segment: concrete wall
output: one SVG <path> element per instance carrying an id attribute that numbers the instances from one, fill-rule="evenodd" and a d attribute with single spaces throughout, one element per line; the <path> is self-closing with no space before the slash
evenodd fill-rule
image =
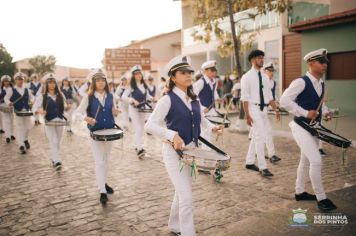
<path id="1" fill-rule="evenodd" d="M 326 48 L 331 53 L 339 52 L 356 51 L 356 46 L 355 42 L 356 36 L 356 23 L 351 23 L 353 24 L 339 25 L 333 27 L 323 28 L 317 30 L 307 31 L 303 32 L 302 39 L 302 58 L 307 52 L 321 48 Z M 345 113 L 349 116 L 356 118 L 356 77 L 355 80 L 347 81 L 326 81 L 327 89 L 327 98 L 329 99 L 328 106 L 333 107 L 339 107 L 341 113 Z M 307 69 L 306 65 L 303 60 L 302 67 L 303 74 Z"/>

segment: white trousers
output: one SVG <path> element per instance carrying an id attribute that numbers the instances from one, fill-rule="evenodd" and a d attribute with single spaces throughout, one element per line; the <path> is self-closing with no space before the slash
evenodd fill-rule
<path id="1" fill-rule="evenodd" d="M 69 124 L 67 127 L 66 125 L 66 129 L 67 131 L 71 130 L 71 125 L 73 118 L 72 120 L 73 113 L 75 110 L 76 106 L 73 102 L 73 104 L 71 104 L 71 106 L 69 110 L 64 112 L 64 116 L 66 117 L 68 122 L 69 122 Z"/>
<path id="2" fill-rule="evenodd" d="M 129 126 L 129 105 L 126 104 L 122 102 L 119 103 L 120 107 L 121 113 L 120 113 L 122 121 L 122 124 L 124 128 L 128 128 Z"/>
<path id="3" fill-rule="evenodd" d="M 3 130 L 4 130 L 3 126 L 4 128 L 3 124 L 2 119 L 3 121 L 2 115 L 3 117 L 3 112 L 0 112 L 0 129 Z"/>
<path id="4" fill-rule="evenodd" d="M 321 169 L 322 165 L 321 160 L 321 156 L 318 149 L 319 142 L 317 138 L 313 137 L 310 133 L 300 126 L 293 121 L 289 125 L 292 131 L 293 136 L 301 151 L 301 155 L 299 165 L 297 170 L 296 189 L 296 194 L 304 193 L 305 187 L 306 178 L 308 171 L 308 160 L 309 162 L 309 175 L 313 189 L 318 201 L 325 199 L 326 195 L 323 187 L 321 173 Z"/>
<path id="5" fill-rule="evenodd" d="M 107 178 L 108 166 L 108 162 L 112 147 L 112 141 L 96 141 L 91 139 L 91 146 L 95 160 L 95 168 L 96 180 L 100 193 L 107 193 L 105 186 Z"/>
<path id="6" fill-rule="evenodd" d="M 34 114 L 34 117 L 35 121 L 39 121 L 39 115 L 38 114 Z"/>
<path id="7" fill-rule="evenodd" d="M 252 136 L 249 147 L 248 152 L 246 156 L 246 165 L 254 164 L 255 160 L 255 155 L 253 154 L 253 150 L 257 154 L 258 166 L 260 170 L 268 169 L 265 158 L 264 146 L 266 141 L 267 133 L 266 127 L 269 127 L 271 129 L 266 108 L 261 112 L 259 106 L 254 105 L 249 103 L 249 112 L 251 117 L 253 121 L 252 128 Z"/>
<path id="8" fill-rule="evenodd" d="M 265 142 L 267 150 L 268 157 L 273 157 L 271 156 L 275 155 L 275 149 L 274 145 L 272 132 L 272 128 L 270 124 L 270 122 L 269 120 L 265 123 L 268 124 L 265 128 L 266 130 L 266 138 Z M 246 159 L 252 160 L 252 158 L 254 158 L 256 154 L 256 152 L 255 148 L 252 148 L 256 145 L 252 144 L 254 145 L 250 145 L 247 156 L 249 157 Z M 251 128 L 249 133 L 249 137 L 251 140 L 251 142 L 254 142 L 252 137 L 253 135 L 253 128 Z M 251 146 L 251 150 L 250 148 Z M 267 118 L 268 120 L 268 117 Z"/>
<path id="9" fill-rule="evenodd" d="M 29 131 L 32 127 L 31 118 L 30 116 L 25 117 L 17 116 L 15 115 L 14 117 L 16 133 L 16 138 L 19 145 L 20 146 L 24 146 L 24 141 L 28 140 Z"/>
<path id="10" fill-rule="evenodd" d="M 194 223 L 193 211 L 192 188 L 192 182 L 191 171 L 188 166 L 184 166 L 180 172 L 179 161 L 179 157 L 171 146 L 171 145 L 164 143 L 163 145 L 162 152 L 165 165 L 168 174 L 171 181 L 174 186 L 175 190 L 174 198 L 172 203 L 171 208 L 168 224 L 169 230 L 176 232 L 181 232 L 181 236 L 194 236 L 196 235 Z"/>
<path id="11" fill-rule="evenodd" d="M 132 120 L 135 134 L 134 137 L 135 143 L 135 147 L 139 150 L 143 149 L 144 137 L 144 128 L 146 117 L 146 113 L 140 112 L 138 112 L 136 108 L 135 108 L 130 105 L 129 108 L 129 113 Z"/>
<path id="12" fill-rule="evenodd" d="M 63 133 L 64 127 L 62 126 L 49 126 L 45 125 L 45 130 L 47 138 L 48 138 L 49 144 L 51 151 L 51 159 L 53 162 L 55 164 L 59 162 L 61 162 L 60 155 L 60 145 Z"/>
<path id="13" fill-rule="evenodd" d="M 0 114 L 2 117 L 2 128 L 5 132 L 5 138 L 11 138 L 9 137 L 13 136 L 13 113 L 8 113 L 0 112 Z"/>

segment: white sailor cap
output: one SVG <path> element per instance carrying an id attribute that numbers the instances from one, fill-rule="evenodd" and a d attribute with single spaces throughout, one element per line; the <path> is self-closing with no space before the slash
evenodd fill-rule
<path id="1" fill-rule="evenodd" d="M 131 74 L 132 74 L 139 71 L 140 71 L 141 73 L 142 69 L 141 65 L 137 65 L 133 66 L 130 70 Z"/>
<path id="2" fill-rule="evenodd" d="M 32 73 L 34 74 L 31 74 L 30 78 L 34 78 L 35 76 L 37 79 L 38 75 L 36 73 Z"/>
<path id="3" fill-rule="evenodd" d="M 105 79 L 107 78 L 106 73 L 102 70 L 104 69 L 98 68 L 94 68 L 96 69 L 92 69 L 89 73 L 87 77 L 87 81 L 90 82 L 92 82 L 97 79 Z"/>
<path id="4" fill-rule="evenodd" d="M 42 77 L 42 81 L 45 82 L 53 81 L 57 82 L 57 80 L 54 75 L 53 73 L 48 73 Z"/>
<path id="5" fill-rule="evenodd" d="M 20 79 L 24 80 L 26 76 L 25 75 L 25 74 L 21 72 L 17 72 L 16 74 L 15 72 L 14 79 L 14 80 L 19 79 Z"/>
<path id="6" fill-rule="evenodd" d="M 179 55 L 170 60 L 167 64 L 165 68 L 165 74 L 169 77 L 171 77 L 173 73 L 174 72 L 178 70 L 185 71 L 194 72 L 193 68 L 191 67 L 190 62 L 191 61 L 189 56 L 181 55 Z"/>
<path id="7" fill-rule="evenodd" d="M 8 75 L 3 75 L 1 78 L 1 82 L 5 81 L 3 80 L 8 80 L 10 82 L 11 81 L 11 77 Z"/>
<path id="8" fill-rule="evenodd" d="M 266 70 L 274 71 L 274 67 L 273 62 L 268 62 L 263 65 L 263 69 Z"/>
<path id="9" fill-rule="evenodd" d="M 322 48 L 314 51 L 312 51 L 310 52 L 304 56 L 304 61 L 309 62 L 315 60 L 321 61 L 324 62 L 328 63 L 327 54 L 328 53 L 327 49 Z"/>
<path id="10" fill-rule="evenodd" d="M 207 61 L 202 64 L 201 69 L 204 70 L 211 68 L 216 68 L 217 62 L 216 64 L 216 60 L 209 60 L 211 61 Z"/>

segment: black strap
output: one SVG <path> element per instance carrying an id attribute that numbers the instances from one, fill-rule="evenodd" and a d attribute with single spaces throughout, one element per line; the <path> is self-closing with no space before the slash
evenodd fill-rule
<path id="1" fill-rule="evenodd" d="M 223 155 L 227 156 L 227 154 L 217 147 L 205 139 L 201 136 L 200 135 L 198 139 L 202 142 L 202 143 L 206 145 L 210 148 Z"/>
<path id="2" fill-rule="evenodd" d="M 262 78 L 261 72 L 259 70 L 258 74 L 259 80 L 259 87 L 260 103 L 260 110 L 263 111 L 265 102 L 264 101 L 263 89 Z"/>
<path id="3" fill-rule="evenodd" d="M 119 129 L 122 130 L 122 128 L 115 123 L 114 122 L 114 126 Z"/>

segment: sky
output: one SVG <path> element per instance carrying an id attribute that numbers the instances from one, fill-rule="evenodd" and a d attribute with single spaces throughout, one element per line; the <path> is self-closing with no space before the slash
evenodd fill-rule
<path id="1" fill-rule="evenodd" d="M 14 61 L 38 55 L 54 55 L 57 60 L 57 65 L 85 68 L 102 67 L 101 61 L 103 57 L 105 48 L 114 48 L 127 45 L 132 40 L 141 40 L 152 36 L 177 30 L 181 28 L 181 2 L 172 0 L 0 0 L 0 41 L 11 55 Z"/>

